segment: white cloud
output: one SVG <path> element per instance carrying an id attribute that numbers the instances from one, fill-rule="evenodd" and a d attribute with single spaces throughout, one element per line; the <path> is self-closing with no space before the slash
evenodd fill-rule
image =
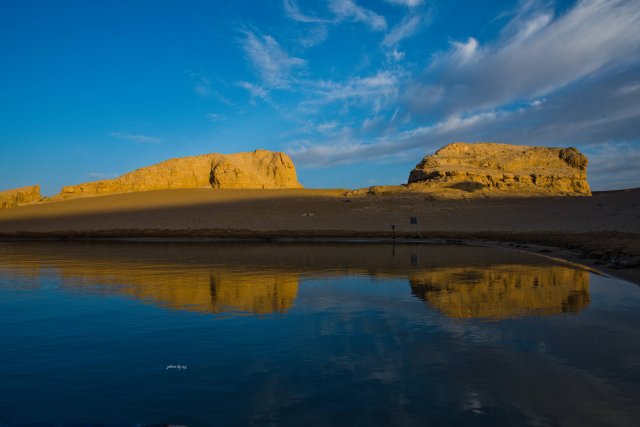
<path id="1" fill-rule="evenodd" d="M 640 83 L 636 82 L 631 82 L 633 83 L 626 84 L 616 89 L 616 93 L 620 95 L 627 95 L 640 90 Z"/>
<path id="2" fill-rule="evenodd" d="M 451 43 L 447 51 L 431 56 L 423 71 L 410 79 L 411 64 L 400 66 L 404 53 L 398 50 L 398 43 L 419 31 L 426 17 L 419 21 L 412 12 L 385 35 L 382 53 L 386 55 L 385 68 L 345 80 L 292 80 L 305 99 L 299 106 L 318 113 L 321 107 L 332 106 L 323 119 L 332 126 L 309 125 L 304 139 L 291 142 L 289 149 L 294 160 L 307 167 L 320 167 L 367 161 L 386 162 L 420 158 L 445 144 L 455 141 L 491 141 L 530 145 L 557 146 L 576 146 L 593 159 L 588 174 L 595 189 L 640 186 L 639 149 L 640 137 L 640 38 L 636 34 L 640 24 L 640 3 L 632 0 L 580 0 L 558 15 L 547 2 L 523 0 L 495 39 L 477 38 L 472 34 Z M 354 1 L 333 1 L 330 6 L 340 21 L 349 20 L 365 22 L 349 12 L 350 8 L 359 8 Z M 368 116 L 349 114 L 351 108 L 359 108 Z"/>
<path id="3" fill-rule="evenodd" d="M 308 90 L 313 94 L 305 103 L 307 105 L 320 105 L 348 101 L 358 103 L 365 103 L 377 112 L 387 104 L 397 99 L 399 90 L 399 76 L 395 73 L 388 71 L 382 71 L 370 76 L 353 78 L 343 82 L 325 81 L 309 82 Z"/>
<path id="4" fill-rule="evenodd" d="M 122 132 L 111 132 L 110 136 L 123 140 L 129 141 L 142 144 L 157 144 L 161 142 L 160 138 L 153 136 L 138 134 L 133 134 Z"/>
<path id="5" fill-rule="evenodd" d="M 304 14 L 300 9 L 296 1 L 294 0 L 283 0 L 283 5 L 286 15 L 291 19 L 299 22 L 308 23 L 330 23 L 333 21 L 326 19 L 317 17 Z"/>
<path id="6" fill-rule="evenodd" d="M 211 91 L 211 86 L 209 80 L 204 77 L 200 76 L 194 76 L 196 77 L 196 81 L 194 85 L 194 91 L 199 95 L 206 97 L 210 95 Z"/>
<path id="7" fill-rule="evenodd" d="M 379 31 L 383 31 L 387 29 L 387 23 L 384 17 L 370 10 L 360 6 L 353 0 L 330 0 L 329 7 L 336 16 L 339 21 L 344 20 L 350 20 L 363 23 L 369 26 L 372 30 Z"/>
<path id="8" fill-rule="evenodd" d="M 422 5 L 424 2 L 424 0 L 385 0 L 387 3 L 404 6 L 411 8 L 413 8 Z"/>
<path id="9" fill-rule="evenodd" d="M 400 51 L 396 49 L 392 51 L 386 54 L 388 62 L 389 61 L 394 60 L 392 61 L 398 62 L 402 61 L 405 57 L 405 52 Z"/>
<path id="10" fill-rule="evenodd" d="M 326 27 L 322 25 L 318 25 L 310 29 L 307 34 L 297 39 L 298 44 L 304 49 L 312 47 L 318 45 L 322 43 L 326 40 L 328 36 L 328 32 Z"/>
<path id="11" fill-rule="evenodd" d="M 274 38 L 268 35 L 262 36 L 258 36 L 250 31 L 246 31 L 243 46 L 245 52 L 251 64 L 264 83 L 272 87 L 279 88 L 288 88 L 290 75 L 293 68 L 300 67 L 305 65 L 305 61 L 299 58 L 289 56 L 280 46 Z"/>
<path id="12" fill-rule="evenodd" d="M 228 98 L 224 96 L 214 87 L 209 79 L 195 72 L 190 72 L 189 75 L 193 82 L 193 89 L 195 93 L 203 97 L 208 98 L 213 98 L 226 105 L 231 105 L 233 104 Z M 224 86 L 224 83 L 217 79 L 216 84 Z"/>
<path id="13" fill-rule="evenodd" d="M 316 126 L 316 130 L 322 133 L 325 133 L 334 130 L 338 125 L 339 124 L 335 121 L 329 121 L 331 122 L 327 122 L 321 123 Z"/>
<path id="14" fill-rule="evenodd" d="M 94 172 L 91 172 L 87 174 L 88 179 L 97 180 L 111 179 L 115 178 L 119 176 L 119 174 L 115 173 Z"/>
<path id="15" fill-rule="evenodd" d="M 383 45 L 390 47 L 395 46 L 401 41 L 416 34 L 420 30 L 422 25 L 425 21 L 425 17 L 421 15 L 414 15 L 405 18 L 396 26 L 387 33 L 383 41 Z"/>
<path id="16" fill-rule="evenodd" d="M 440 87 L 448 101 L 436 106 L 449 113 L 460 113 L 467 110 L 489 109 L 511 102 L 538 98 L 586 77 L 607 69 L 627 65 L 637 59 L 640 52 L 640 37 L 636 34 L 640 24 L 640 3 L 636 1 L 614 0 L 582 0 L 563 15 L 553 19 L 547 9 L 537 10 L 528 2 L 507 26 L 502 37 L 496 41 L 482 46 L 472 37 L 465 43 L 455 42 L 449 51 L 437 57 L 427 69 L 419 85 Z M 434 106 L 415 98 L 410 103 L 415 107 L 424 107 L 422 112 L 431 111 Z"/>
<path id="17" fill-rule="evenodd" d="M 227 117 L 225 115 L 217 113 L 210 113 L 206 115 L 207 120 L 214 122 L 222 121 L 227 120 Z"/>
<path id="18" fill-rule="evenodd" d="M 253 99 L 259 98 L 264 99 L 268 99 L 268 91 L 261 86 L 248 82 L 241 81 L 237 83 L 237 86 L 242 88 L 248 91 Z"/>
<path id="19" fill-rule="evenodd" d="M 590 159 L 588 174 L 590 182 L 596 190 L 640 186 L 640 148 L 638 141 L 640 130 L 640 90 L 621 93 L 611 88 L 621 87 L 621 82 L 627 82 L 638 74 L 638 66 L 616 76 L 614 80 L 607 74 L 594 81 L 588 80 L 570 88 L 515 108 L 496 109 L 472 114 L 450 115 L 435 123 L 411 127 L 397 131 L 392 119 L 388 126 L 376 129 L 375 135 L 383 135 L 367 139 L 365 126 L 380 125 L 376 116 L 363 122 L 362 133 L 345 133 L 341 141 L 333 138 L 320 139 L 314 144 L 292 146 L 292 157 L 302 165 L 314 167 L 368 161 L 387 161 L 409 159 L 417 161 L 423 156 L 450 142 L 459 141 L 492 141 L 527 145 L 558 146 L 578 146 Z"/>
<path id="20" fill-rule="evenodd" d="M 633 188 L 640 186 L 640 147 L 639 146 L 625 142 L 619 143 L 607 143 L 601 144 L 588 151 L 589 163 L 588 173 L 591 178 L 592 186 L 594 190 L 610 189 Z"/>

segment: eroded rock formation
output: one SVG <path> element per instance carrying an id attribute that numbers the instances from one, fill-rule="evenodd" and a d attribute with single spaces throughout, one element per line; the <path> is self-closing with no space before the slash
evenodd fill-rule
<path id="1" fill-rule="evenodd" d="M 39 185 L 34 185 L 0 192 L 0 208 L 8 208 L 37 202 L 41 200 L 42 198 Z"/>
<path id="2" fill-rule="evenodd" d="M 409 174 L 408 185 L 416 189 L 428 190 L 451 189 L 470 193 L 486 192 L 537 193 L 555 195 L 591 195 L 590 189 L 586 180 L 587 158 L 575 148 L 559 148 L 537 147 L 492 143 L 468 143 L 457 142 L 448 145 L 437 151 L 434 155 L 425 157 Z"/>
<path id="3" fill-rule="evenodd" d="M 153 165 L 141 168 L 114 179 L 84 183 L 79 185 L 64 187 L 58 197 L 65 198 L 88 195 L 185 188 L 206 188 L 265 189 L 300 188 L 293 162 L 285 153 L 257 150 L 252 152 L 247 152 L 225 155 L 216 153 L 172 159 Z"/>
<path id="4" fill-rule="evenodd" d="M 559 148 L 537 147 L 495 143 L 470 143 L 456 142 L 443 147 L 434 154 L 426 157 L 410 172 L 407 184 L 392 186 L 376 186 L 352 191 L 347 195 L 401 195 L 418 194 L 431 198 L 453 199 L 483 197 L 556 196 L 590 196 L 591 192 L 586 177 L 588 159 L 575 148 Z"/>

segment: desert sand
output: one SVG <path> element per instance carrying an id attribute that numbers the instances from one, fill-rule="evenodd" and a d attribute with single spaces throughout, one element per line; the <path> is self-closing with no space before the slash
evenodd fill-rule
<path id="1" fill-rule="evenodd" d="M 329 190 L 296 189 L 276 190 L 177 189 L 108 195 L 46 203 L 0 210 L 0 237 L 7 238 L 223 238 L 274 239 L 280 238 L 391 239 L 394 224 L 396 239 L 461 239 L 478 242 L 508 242 L 522 246 L 541 245 L 570 249 L 562 257 L 601 267 L 627 268 L 626 275 L 635 277 L 640 256 L 640 189 L 593 193 L 592 197 L 553 197 L 493 198 L 462 200 L 432 200 L 419 193 L 384 196 L 348 196 L 349 192 L 341 189 Z M 415 217 L 418 224 L 411 224 L 410 217 Z M 548 254 L 550 249 L 535 248 Z"/>

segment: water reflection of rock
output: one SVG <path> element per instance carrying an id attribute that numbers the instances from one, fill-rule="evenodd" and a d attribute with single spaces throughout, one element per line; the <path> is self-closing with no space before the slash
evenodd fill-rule
<path id="1" fill-rule="evenodd" d="M 255 314 L 284 313 L 293 306 L 298 293 L 299 273 L 278 267 L 245 265 L 207 265 L 199 260 L 177 259 L 170 257 L 149 257 L 149 253 L 142 253 L 135 258 L 120 251 L 104 251 L 104 247 L 96 246 L 97 250 L 71 251 L 45 250 L 31 246 L 20 252 L 15 246 L 10 253 L 0 253 L 0 271 L 10 271 L 15 278 L 10 282 L 19 285 L 19 289 L 27 289 L 25 284 L 30 284 L 29 289 L 37 289 L 43 276 L 62 278 L 62 286 L 69 289 L 111 294 L 125 295 L 172 309 L 214 313 L 233 312 L 245 312 Z"/>
<path id="2" fill-rule="evenodd" d="M 18 244 L 0 244 L 0 272 L 9 271 L 15 277 L 36 279 L 43 277 L 61 277 L 63 286 L 77 290 L 83 289 L 108 294 L 122 294 L 173 309 L 212 313 L 235 312 L 262 314 L 285 312 L 293 306 L 297 297 L 300 277 L 322 277 L 363 276 L 394 279 L 408 278 L 413 293 L 448 316 L 459 318 L 483 317 L 496 318 L 524 315 L 577 312 L 589 304 L 589 273 L 540 257 L 498 249 L 448 245 L 382 245 L 210 244 L 93 243 L 61 244 L 50 243 Z"/>
<path id="3" fill-rule="evenodd" d="M 80 276 L 83 283 L 122 284 L 109 290 L 174 309 L 217 313 L 240 311 L 256 314 L 266 314 L 286 311 L 293 306 L 298 291 L 298 275 L 290 272 L 266 271 L 256 272 L 237 270 L 226 270 L 218 268 L 211 270 L 198 269 L 192 270 L 187 269 L 181 270 L 167 268 L 159 274 L 133 269 L 118 274 L 114 271 L 92 271 L 85 269 L 81 272 L 64 270 L 64 274 L 69 278 L 69 283 L 77 283 Z"/>
<path id="4" fill-rule="evenodd" d="M 529 315 L 548 315 L 564 313 L 577 313 L 589 304 L 589 272 L 561 266 L 494 265 L 481 268 L 440 268 L 412 273 L 410 277 L 411 288 L 414 295 L 424 300 L 448 316 L 456 318 L 502 318 Z"/>
<path id="5" fill-rule="evenodd" d="M 221 312 L 232 310 L 240 310 L 260 314 L 266 314 L 276 312 L 284 312 L 291 308 L 297 296 L 298 288 L 298 275 L 294 273 L 246 273 L 217 271 L 210 275 L 210 288 L 212 311 Z"/>

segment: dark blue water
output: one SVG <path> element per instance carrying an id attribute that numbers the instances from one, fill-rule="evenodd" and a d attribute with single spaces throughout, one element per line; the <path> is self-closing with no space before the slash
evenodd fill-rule
<path id="1" fill-rule="evenodd" d="M 498 249 L 437 245 L 312 245 L 133 243 L 0 243 L 0 424 L 61 423 L 139 424 L 170 423 L 193 426 L 230 425 L 267 425 L 536 426 L 637 426 L 640 422 L 640 287 L 542 257 Z"/>

